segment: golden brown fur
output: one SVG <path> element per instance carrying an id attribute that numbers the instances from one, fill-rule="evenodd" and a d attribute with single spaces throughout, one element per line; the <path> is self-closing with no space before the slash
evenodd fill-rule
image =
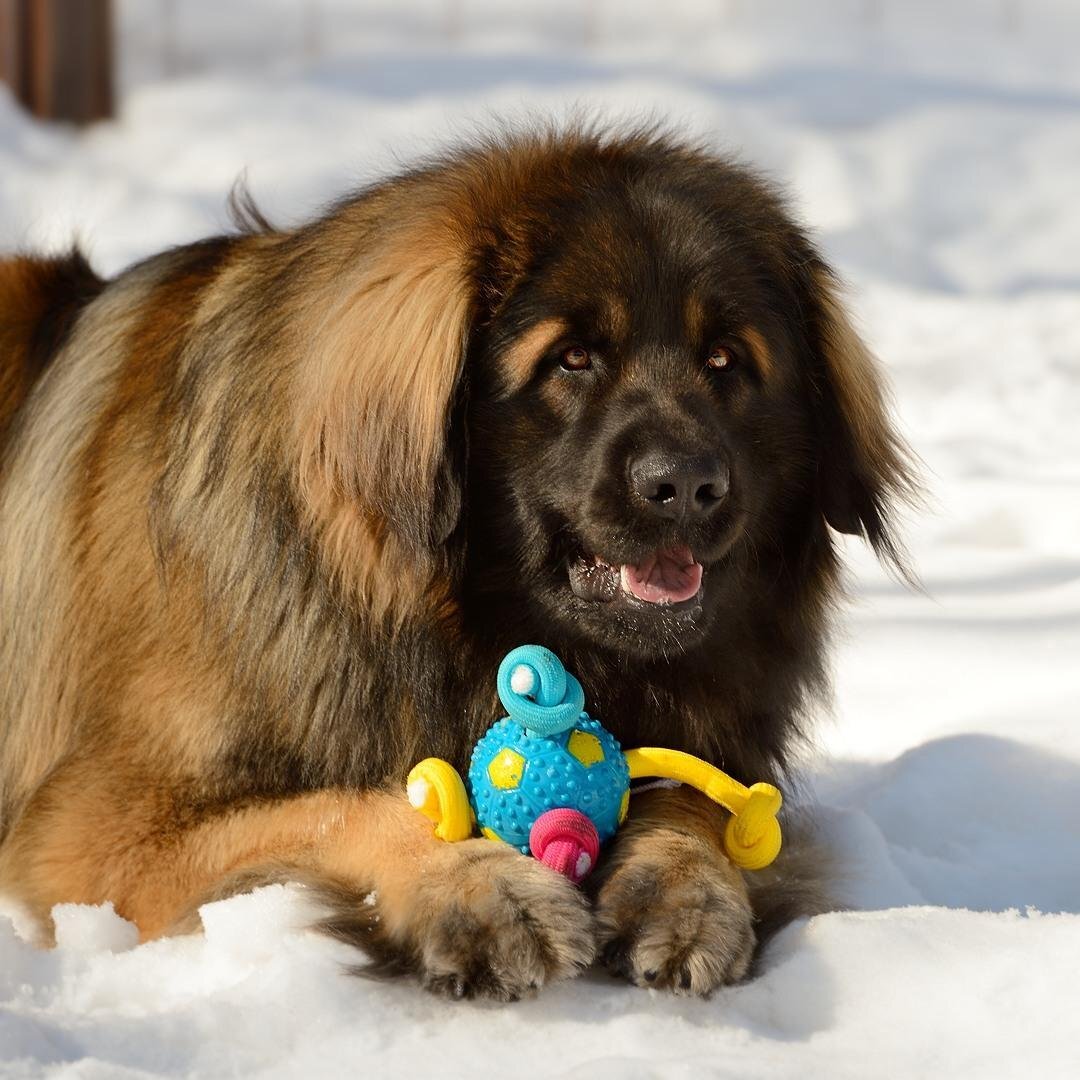
<path id="1" fill-rule="evenodd" d="M 80 259 L 0 261 L 0 882 L 46 925 L 53 903 L 110 901 L 148 937 L 190 926 L 199 901 L 267 880 L 304 879 L 334 908 L 326 927 L 388 962 L 413 968 L 436 991 L 512 998 L 590 963 L 595 950 L 594 916 L 578 892 L 544 868 L 485 840 L 442 846 L 397 793 L 407 763 L 430 753 L 461 759 L 496 713 L 491 666 L 501 645 L 470 630 L 458 538 L 467 508 L 460 387 L 480 312 L 495 312 L 530 271 L 535 221 L 511 209 L 585 171 L 660 154 L 698 169 L 698 153 L 647 134 L 609 140 L 579 133 L 487 145 L 358 194 L 312 225 L 284 233 L 262 228 L 161 254 L 102 287 Z M 754 942 L 747 888 L 716 845 L 717 813 L 689 796 L 657 794 L 643 801 L 596 891 L 599 942 L 632 979 L 701 993 L 746 973 Z M 822 498 L 829 521 L 894 551 L 884 525 L 889 497 L 908 488 L 902 449 L 886 424 L 879 375 L 818 268 L 819 311 L 840 434 L 824 452 L 856 462 L 829 472 Z M 711 720 L 709 683 L 641 693 L 669 711 L 668 740 L 746 770 L 776 775 L 807 688 L 822 678 L 812 652 L 786 680 L 776 720 L 737 718 L 746 701 L 733 691 L 724 722 Z M 776 634 L 791 642 L 824 618 L 837 578 L 825 546 L 799 587 L 799 612 L 776 616 Z M 505 354 L 504 390 L 523 386 L 562 326 L 551 318 L 524 330 Z M 662 723 L 609 702 L 626 739 L 655 735 Z M 614 660 L 581 654 L 598 693 L 617 686 Z M 754 329 L 751 346 L 779 385 L 770 344 Z M 628 324 L 633 308 L 613 306 L 605 317 Z M 376 893 L 378 921 L 362 902 Z M 823 904 L 810 889 L 802 910 Z M 641 906 L 641 887 L 659 903 Z"/>
<path id="2" fill-rule="evenodd" d="M 3 445 L 7 427 L 51 356 L 63 341 L 79 308 L 100 291 L 102 284 L 78 252 L 67 257 L 47 258 L 21 257 L 0 261 L 0 355 L 7 359 L 0 367 L 0 449 Z"/>

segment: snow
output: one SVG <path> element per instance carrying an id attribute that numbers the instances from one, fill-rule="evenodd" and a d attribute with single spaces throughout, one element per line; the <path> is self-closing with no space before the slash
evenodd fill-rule
<path id="1" fill-rule="evenodd" d="M 519 664 L 512 670 L 510 678 L 510 686 L 513 692 L 519 695 L 528 695 L 533 692 L 535 685 L 535 674 L 532 668 L 524 664 Z"/>
<path id="2" fill-rule="evenodd" d="M 241 171 L 272 218 L 294 222 L 347 188 L 500 115 L 662 115 L 774 172 L 854 288 L 851 299 L 867 335 L 890 368 L 903 425 L 924 462 L 932 497 L 929 510 L 911 516 L 907 536 L 927 594 L 904 590 L 851 542 L 852 597 L 835 650 L 836 700 L 804 769 L 825 830 L 847 858 L 846 897 L 858 910 L 819 917 L 782 933 L 760 978 L 699 1003 L 629 988 L 597 972 L 509 1008 L 436 1002 L 406 983 L 376 983 L 343 975 L 348 951 L 305 930 L 312 904 L 299 887 L 275 886 L 203 909 L 204 935 L 136 945 L 133 929 L 108 908 L 58 907 L 56 949 L 33 949 L 24 920 L 0 918 L 0 1077 L 34 1077 L 482 1075 L 601 1077 L 956 1075 L 961 1077 L 1080 1076 L 1075 980 L 1080 961 L 1080 244 L 1080 9 L 1069 0 L 910 0 L 906 3 L 669 0 L 665 5 L 559 2 L 520 4 L 246 0 L 152 4 L 121 4 L 124 109 L 119 121 L 80 134 L 31 124 L 0 95 L 0 246 L 62 246 L 77 232 L 103 270 L 222 227 L 224 194 Z"/>
<path id="3" fill-rule="evenodd" d="M 596 973 L 513 1007 L 434 1002 L 406 983 L 370 983 L 342 975 L 345 948 L 297 929 L 307 909 L 298 886 L 272 886 L 205 908 L 206 936 L 154 942 L 126 952 L 97 948 L 103 938 L 120 939 L 125 924 L 109 910 L 90 910 L 83 929 L 96 948 L 73 935 L 51 952 L 33 951 L 0 926 L 0 992 L 8 1001 L 0 1016 L 0 1034 L 9 1076 L 119 1077 L 256 1075 L 266 1077 L 351 1075 L 468 1077 L 506 1070 L 509 1075 L 577 1077 L 822 1076 L 921 1075 L 942 1071 L 967 1077 L 1067 1076 L 1076 1063 L 1074 985 L 1078 939 L 1076 916 L 977 912 L 925 906 L 822 916 L 784 932 L 774 945 L 770 967 L 761 979 L 703 1002 L 616 986 Z"/>

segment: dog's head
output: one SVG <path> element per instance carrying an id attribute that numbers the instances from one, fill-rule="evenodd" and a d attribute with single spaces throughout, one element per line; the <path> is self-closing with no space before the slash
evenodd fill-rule
<path id="1" fill-rule="evenodd" d="M 739 612 L 749 576 L 785 573 L 830 547 L 827 527 L 864 536 L 885 556 L 898 556 L 887 521 L 891 500 L 911 487 L 903 448 L 890 426 L 877 368 L 843 313 L 833 276 L 767 185 L 746 170 L 662 138 L 566 136 L 519 141 L 470 153 L 384 186 L 351 205 L 357 244 L 340 263 L 339 301 L 321 317 L 315 376 L 307 381 L 301 437 L 306 488 L 315 505 L 363 525 L 368 546 L 361 552 L 337 535 L 338 562 L 363 561 L 370 596 L 373 574 L 392 574 L 387 597 L 411 595 L 410 575 L 429 584 L 434 573 L 458 599 L 497 598 L 531 613 L 526 623 L 635 655 L 686 652 Z"/>

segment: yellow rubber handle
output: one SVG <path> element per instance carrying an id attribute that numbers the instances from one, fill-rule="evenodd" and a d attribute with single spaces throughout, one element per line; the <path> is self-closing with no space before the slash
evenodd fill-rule
<path id="1" fill-rule="evenodd" d="M 757 783 L 748 788 L 705 761 L 687 753 L 663 748 L 645 747 L 625 752 L 631 779 L 650 777 L 670 779 L 689 784 L 733 813 L 724 833 L 724 847 L 731 861 L 741 868 L 751 870 L 764 868 L 775 860 L 783 841 L 777 816 L 782 802 L 781 792 L 771 784 Z"/>
<path id="2" fill-rule="evenodd" d="M 428 758 L 417 764 L 410 772 L 407 779 L 406 791 L 410 804 L 435 823 L 435 835 L 445 841 L 454 842 L 466 839 L 473 833 L 473 818 L 464 783 L 452 765 L 442 759 Z"/>

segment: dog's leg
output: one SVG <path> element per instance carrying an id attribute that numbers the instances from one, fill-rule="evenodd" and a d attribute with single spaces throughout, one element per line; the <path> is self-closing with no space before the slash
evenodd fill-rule
<path id="1" fill-rule="evenodd" d="M 721 841 L 726 814 L 698 792 L 685 788 L 652 790 L 633 796 L 630 817 L 602 862 L 590 887 L 594 897 L 601 957 L 610 970 L 636 984 L 701 995 L 747 976 L 755 948 L 754 920 L 749 895 L 742 874 L 727 860 Z"/>
<path id="2" fill-rule="evenodd" d="M 114 902 L 118 911 L 137 924 L 143 939 L 198 928 L 197 905 L 271 881 L 301 881 L 328 911 L 322 929 L 365 950 L 377 963 L 416 971 L 426 988 L 454 997 L 477 996 L 511 1000 L 552 981 L 573 975 L 592 961 L 595 947 L 592 916 L 585 898 L 566 879 L 507 845 L 483 839 L 448 844 L 434 838 L 430 823 L 394 793 L 326 791 L 220 813 L 180 831 L 145 827 L 154 816 L 148 803 L 132 798 L 112 821 L 103 820 L 98 802 L 94 819 L 52 812 L 29 816 L 49 828 L 10 837 L 0 857 L 0 881 L 16 884 L 22 899 L 42 916 L 58 901 Z"/>

